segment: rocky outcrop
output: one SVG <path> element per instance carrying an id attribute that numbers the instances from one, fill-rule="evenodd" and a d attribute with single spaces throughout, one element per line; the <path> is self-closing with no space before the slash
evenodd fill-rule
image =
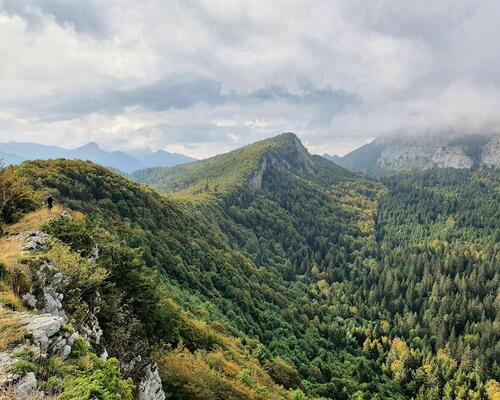
<path id="1" fill-rule="evenodd" d="M 481 157 L 481 162 L 482 166 L 487 167 L 500 167 L 500 136 L 490 141 L 483 147 Z"/>
<path id="2" fill-rule="evenodd" d="M 71 333 L 66 330 L 61 329 L 68 319 L 62 305 L 63 294 L 58 292 L 63 279 L 62 274 L 53 270 L 53 265 L 44 261 L 34 273 L 33 278 L 34 285 L 29 293 L 23 295 L 23 301 L 35 311 L 42 313 L 36 314 L 13 312 L 13 316 L 18 319 L 26 331 L 27 339 L 17 347 L 0 353 L 0 389 L 7 388 L 14 394 L 15 398 L 23 399 L 28 398 L 43 398 L 43 393 L 38 393 L 36 376 L 32 371 L 22 375 L 8 373 L 8 367 L 20 360 L 15 355 L 21 350 L 27 349 L 34 355 L 35 359 L 45 359 L 49 355 L 56 355 L 65 360 L 70 354 L 75 340 L 79 337 L 79 333 Z M 48 249 L 49 236 L 42 232 L 34 231 L 29 233 L 25 236 L 24 251 L 39 251 Z"/>
<path id="3" fill-rule="evenodd" d="M 248 184 L 250 188 L 251 189 L 256 190 L 260 190 L 262 185 L 262 178 L 264 173 L 267 166 L 267 162 L 266 158 L 264 158 L 259 169 L 250 179 Z"/>
<path id="4" fill-rule="evenodd" d="M 23 302 L 33 309 L 36 309 L 37 304 L 37 300 L 35 296 L 31 293 L 25 293 L 22 297 Z"/>
<path id="5" fill-rule="evenodd" d="M 28 332 L 32 337 L 34 342 L 41 350 L 45 351 L 48 349 L 50 342 L 50 338 L 56 334 L 64 323 L 62 318 L 60 317 L 49 314 L 43 314 L 26 317 L 24 322 L 28 322 L 26 328 Z"/>
<path id="6" fill-rule="evenodd" d="M 373 176 L 380 176 L 390 173 L 415 170 L 425 170 L 433 168 L 480 169 L 487 167 L 500 167 L 500 135 L 486 134 L 472 134 L 468 135 L 412 136 L 382 137 L 355 150 L 334 162 L 352 171 L 363 172 Z"/>
<path id="7" fill-rule="evenodd" d="M 424 170 L 434 168 L 465 168 L 470 169 L 473 165 L 473 160 L 465 154 L 464 150 L 458 146 L 449 146 L 447 140 L 442 138 L 399 138 L 384 141 L 386 145 L 384 149 L 377 160 L 377 165 L 382 168 L 389 171 L 397 171 L 417 169 Z"/>
<path id="8" fill-rule="evenodd" d="M 37 380 L 33 372 L 29 372 L 21 378 L 14 388 L 13 391 L 16 399 L 25 399 L 29 398 L 38 394 L 37 389 Z"/>
<path id="9" fill-rule="evenodd" d="M 287 169 L 300 176 L 314 175 L 315 173 L 314 166 L 315 164 L 311 156 L 306 149 L 295 135 L 288 135 L 289 141 L 282 146 L 268 149 L 263 155 L 259 169 L 251 176 L 248 182 L 249 189 L 260 190 L 262 186 L 263 177 L 267 169 L 272 166 L 279 166 Z"/>
<path id="10" fill-rule="evenodd" d="M 47 243 L 49 235 L 43 232 L 39 231 L 29 231 L 25 237 L 25 242 L 23 247 L 25 251 L 31 251 L 46 250 L 49 248 Z"/>
<path id="11" fill-rule="evenodd" d="M 157 366 L 156 364 L 151 364 L 146 367 L 146 373 L 144 379 L 141 381 L 139 389 L 139 400 L 165 400 L 166 397 L 164 391 L 163 393 L 162 385 Z"/>
<path id="12" fill-rule="evenodd" d="M 93 313 L 89 315 L 89 323 L 82 327 L 82 336 L 87 340 L 96 344 L 99 344 L 102 336 L 103 332 L 99 325 L 98 321 Z"/>
<path id="13" fill-rule="evenodd" d="M 430 163 L 426 165 L 424 169 L 433 168 L 433 167 L 442 168 L 469 169 L 473 167 L 473 160 L 464 153 L 463 149 L 456 147 L 444 146 L 437 149 L 432 156 Z"/>
<path id="14" fill-rule="evenodd" d="M 13 380 L 15 376 L 7 372 L 7 368 L 18 360 L 18 358 L 14 356 L 15 351 L 16 353 L 17 348 L 15 349 L 9 349 L 5 351 L 0 351 L 0 395 L 1 393 L 1 389 L 9 385 Z"/>
<path id="15" fill-rule="evenodd" d="M 60 317 L 65 323 L 68 319 L 67 316 L 63 309 L 62 302 L 64 295 L 58 291 L 61 285 L 63 277 L 60 272 L 53 273 L 53 266 L 47 262 L 43 262 L 36 272 L 36 286 L 38 286 L 42 296 L 37 299 L 34 293 L 26 293 L 23 297 L 24 302 L 32 308 L 36 310 L 38 305 L 42 306 L 40 310 L 42 313 Z M 35 290 L 34 286 L 31 290 Z"/>
<path id="16" fill-rule="evenodd" d="M 62 318 L 48 314 L 32 315 L 25 313 L 16 313 L 15 315 L 25 327 L 28 338 L 25 342 L 15 348 L 0 352 L 0 391 L 5 389 L 13 393 L 16 399 L 35 398 L 42 398 L 43 393 L 37 391 L 37 381 L 36 376 L 32 371 L 22 375 L 7 372 L 8 368 L 20 359 L 15 355 L 21 350 L 28 348 L 38 357 L 45 358 L 48 353 L 60 355 L 64 358 L 70 354 L 72 342 L 63 337 L 69 333 L 61 333 Z"/>

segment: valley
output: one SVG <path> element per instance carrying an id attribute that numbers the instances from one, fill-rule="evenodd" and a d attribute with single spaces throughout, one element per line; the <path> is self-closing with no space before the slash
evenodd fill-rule
<path id="1" fill-rule="evenodd" d="M 17 357 L 18 377 L 7 376 L 14 388 L 28 372 L 37 377 L 36 393 L 63 399 L 82 398 L 93 384 L 105 395 L 119 392 L 122 398 L 140 398 L 156 376 L 162 384 L 151 399 L 166 399 L 497 399 L 500 392 L 499 341 L 500 190 L 500 176 L 494 162 L 487 168 L 426 168 L 422 171 L 406 170 L 376 179 L 350 171 L 307 151 L 295 134 L 287 133 L 215 157 L 178 166 L 143 169 L 133 173 L 130 179 L 91 162 L 72 160 L 29 161 L 2 171 L 1 180 L 13 193 L 2 210 L 3 235 L 0 249 L 15 240 L 17 248 L 0 254 L 2 322 L 13 320 L 22 313 L 35 314 L 47 307 L 47 285 L 39 279 L 43 263 L 51 265 L 49 282 L 62 297 L 60 310 L 66 317 L 65 326 L 57 335 L 67 341 L 73 331 L 81 337 L 65 356 L 52 341 L 43 351 L 51 362 L 49 366 L 33 350 Z M 14 332 L 2 352 L 40 347 L 28 336 L 18 335 L 18 325 L 0 322 L 1 332 Z M 34 217 L 49 193 L 61 208 L 32 227 Z M 44 232 L 47 242 L 31 251 L 21 250 L 28 231 Z M 491 145 L 480 162 L 496 159 Z M 25 301 L 27 292 L 37 299 L 35 308 Z M 62 280 L 57 284 L 50 280 L 59 272 Z M 98 340 L 89 331 L 102 331 Z M 102 374 L 114 377 L 100 382 Z M 0 375 L 9 373 L 0 365 Z"/>

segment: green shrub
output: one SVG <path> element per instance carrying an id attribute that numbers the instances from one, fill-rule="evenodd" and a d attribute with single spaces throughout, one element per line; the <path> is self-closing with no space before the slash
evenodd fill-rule
<path id="1" fill-rule="evenodd" d="M 292 393 L 292 396 L 293 400 L 307 400 L 307 398 L 303 391 L 299 389 L 295 389 Z"/>
<path id="2" fill-rule="evenodd" d="M 37 368 L 36 364 L 29 360 L 24 359 L 20 359 L 22 360 L 17 361 L 13 364 L 9 366 L 6 368 L 6 372 L 13 374 L 16 374 L 23 375 L 29 372 L 37 372 Z"/>
<path id="3" fill-rule="evenodd" d="M 238 374 L 238 378 L 241 382 L 250 387 L 252 386 L 254 382 L 253 378 L 252 373 L 249 369 L 242 369 Z"/>
<path id="4" fill-rule="evenodd" d="M 83 371 L 75 375 L 65 378 L 62 383 L 63 391 L 57 399 L 64 400 L 92 400 L 96 399 L 105 400 L 131 400 L 134 387 L 134 385 L 131 379 L 123 379 L 120 374 L 118 360 L 112 358 L 107 361 L 100 361 L 96 358 L 95 360 L 96 364 L 94 369 L 90 371 Z"/>
<path id="5" fill-rule="evenodd" d="M 71 247 L 72 250 L 77 252 L 87 258 L 91 253 L 94 243 L 93 244 L 92 234 L 95 228 L 90 224 L 86 218 L 66 217 L 61 216 L 53 219 L 47 224 L 43 228 L 44 231 L 57 238 Z"/>

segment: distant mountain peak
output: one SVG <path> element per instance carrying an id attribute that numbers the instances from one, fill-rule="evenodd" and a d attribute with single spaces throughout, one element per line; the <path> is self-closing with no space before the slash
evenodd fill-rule
<path id="1" fill-rule="evenodd" d="M 68 149 L 60 147 L 31 143 L 18 143 L 14 142 L 4 143 L 0 143 L 0 158 L 6 164 L 18 164 L 26 160 L 31 160 L 40 159 L 45 160 L 61 158 L 70 159 L 78 159 L 89 160 L 95 163 L 118 170 L 122 172 L 128 173 L 148 167 L 163 166 L 171 166 L 194 161 L 195 159 L 180 154 L 164 152 L 163 150 L 155 152 L 148 151 L 135 154 L 118 150 L 109 152 L 100 148 L 99 143 L 93 141 L 73 149 Z"/>
<path id="2" fill-rule="evenodd" d="M 90 142 L 75 149 L 76 150 L 80 150 L 84 149 L 91 150 L 101 150 L 99 145 L 98 143 L 94 141 L 90 141 Z"/>
<path id="3" fill-rule="evenodd" d="M 335 154 L 324 153 L 320 156 L 326 159 L 331 161 L 335 161 L 341 158 L 339 155 Z"/>

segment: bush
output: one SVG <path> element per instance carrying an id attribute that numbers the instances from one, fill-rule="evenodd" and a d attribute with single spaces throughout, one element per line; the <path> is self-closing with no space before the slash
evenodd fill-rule
<path id="1" fill-rule="evenodd" d="M 222 399 L 233 400 L 251 399 L 250 390 L 237 381 L 231 381 L 217 371 L 211 368 L 203 359 L 201 353 L 192 354 L 190 351 L 182 347 L 178 347 L 176 350 L 165 353 L 159 351 L 154 357 L 157 362 L 160 374 L 167 396 L 181 400 L 213 400 Z"/>
<path id="2" fill-rule="evenodd" d="M 250 387 L 252 386 L 254 382 L 253 378 L 252 373 L 249 369 L 242 369 L 238 374 L 238 379 L 247 386 Z"/>
<path id="3" fill-rule="evenodd" d="M 58 398 L 61 400 L 91 400 L 95 399 L 106 400 L 131 400 L 134 387 L 131 379 L 123 379 L 120 374 L 118 360 L 112 358 L 104 362 L 95 357 L 93 361 L 95 362 L 95 368 L 90 371 L 83 371 L 74 376 L 70 376 L 63 380 L 62 385 L 63 391 Z"/>
<path id="4" fill-rule="evenodd" d="M 53 219 L 43 227 L 44 231 L 57 238 L 66 244 L 70 246 L 72 250 L 80 254 L 85 257 L 87 257 L 91 254 L 94 243 L 92 238 L 92 234 L 95 229 L 88 221 L 87 218 L 77 217 L 65 217 L 61 216 Z"/>
<path id="5" fill-rule="evenodd" d="M 305 394 L 299 389 L 297 389 L 292 392 L 292 396 L 293 400 L 307 400 L 307 398 Z"/>
<path id="6" fill-rule="evenodd" d="M 5 223 L 10 223 L 14 222 L 24 213 L 36 209 L 36 202 L 32 193 L 28 186 L 26 184 L 26 180 L 15 173 L 14 168 L 4 168 L 0 163 L 0 186 L 2 189 L 0 192 L 0 233 L 2 233 L 2 225 Z"/>
<path id="7" fill-rule="evenodd" d="M 11 365 L 6 368 L 6 372 L 13 374 L 16 374 L 23 375 L 29 372 L 33 372 L 36 373 L 37 371 L 37 366 L 32 361 L 24 359 L 22 359 L 18 361 Z"/>
<path id="8" fill-rule="evenodd" d="M 95 288 L 102 284 L 108 275 L 107 269 L 97 266 L 92 260 L 86 259 L 72 252 L 69 247 L 56 241 L 51 244 L 51 249 L 45 254 L 57 272 L 61 272 L 63 276 L 63 291 L 67 292 L 73 289 L 79 289 L 82 291 L 86 291 L 92 288 Z"/>
<path id="9" fill-rule="evenodd" d="M 287 363 L 280 357 L 276 357 L 270 365 L 269 368 L 269 372 L 272 378 L 278 383 L 282 384 L 284 387 L 289 388 L 299 386 L 300 380 L 297 370 L 291 365 Z"/>

